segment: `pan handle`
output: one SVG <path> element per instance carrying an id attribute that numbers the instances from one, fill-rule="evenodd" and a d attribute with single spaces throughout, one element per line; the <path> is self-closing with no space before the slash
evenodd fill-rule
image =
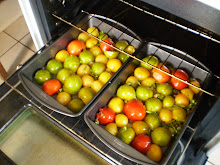
<path id="1" fill-rule="evenodd" d="M 192 138 L 193 138 L 195 133 L 197 129 L 197 127 L 195 128 L 193 128 L 188 125 L 187 128 L 191 130 L 192 132 L 192 133 L 183 151 L 181 152 L 179 157 L 177 161 L 177 165 L 183 164 L 182 163 L 183 159 L 186 151 L 189 145 L 192 140 Z"/>

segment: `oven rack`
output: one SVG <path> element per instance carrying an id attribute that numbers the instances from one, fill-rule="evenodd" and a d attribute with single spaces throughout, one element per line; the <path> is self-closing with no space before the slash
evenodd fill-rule
<path id="1" fill-rule="evenodd" d="M 82 15 L 77 16 L 72 22 L 67 21 L 61 17 L 65 17 L 65 15 L 64 15 L 60 17 L 53 13 L 52 15 L 56 18 L 69 25 L 90 36 L 94 38 L 100 42 L 103 42 L 114 49 L 120 52 L 125 54 L 130 57 L 138 61 L 146 64 L 150 66 L 155 69 L 159 70 L 159 71 L 164 73 L 170 76 L 171 77 L 178 79 L 178 80 L 187 84 L 211 96 L 218 97 L 220 97 L 206 90 L 201 87 L 198 87 L 190 83 L 189 80 L 186 80 L 186 81 L 178 77 L 174 76 L 175 73 L 174 71 L 174 74 L 170 73 L 167 72 L 161 69 L 161 67 L 163 67 L 164 64 L 166 64 L 166 59 L 162 64 L 160 68 L 159 68 L 154 66 L 149 63 L 142 60 L 124 51 L 126 48 L 123 50 L 119 49 L 116 47 L 111 45 L 99 38 L 94 36 L 90 33 L 83 29 L 83 24 L 80 26 L 78 26 L 73 23 L 77 18 L 81 16 Z M 193 60 L 196 60 L 196 64 L 192 64 L 194 67 L 191 71 L 189 75 L 193 75 L 191 74 L 195 71 L 193 70 L 199 69 L 203 71 L 208 73 L 205 79 L 206 79 L 210 76 L 220 78 L 217 76 L 212 74 L 210 70 L 207 67 L 203 66 L 207 69 L 206 70 L 202 69 L 196 65 L 201 64 L 198 60 L 195 59 Z M 108 32 L 110 32 L 112 28 L 116 28 L 117 30 L 117 26 L 121 24 L 119 22 L 115 22 L 117 23 L 106 33 L 108 36 Z M 139 40 L 139 41 L 141 40 L 139 36 L 137 35 L 132 37 L 134 37 L 130 42 L 131 45 L 134 40 L 135 40 L 135 38 Z M 126 35 L 126 32 L 124 32 L 116 39 L 120 41 L 120 37 L 125 33 Z M 185 61 L 186 62 L 183 58 L 182 61 L 176 69 L 180 69 L 178 68 L 182 65 L 180 64 Z M 83 11 L 80 14 L 90 14 L 88 13 L 89 12 Z M 101 20 L 101 23 L 95 28 L 99 28 L 103 22 Z M 103 16 L 101 17 L 105 20 L 108 18 Z M 162 45 L 157 45 L 159 50 Z M 176 49 L 174 49 L 170 51 L 179 51 Z M 91 16 L 96 17 L 96 15 L 92 14 L 89 15 L 93 15 Z M 130 29 L 126 28 L 126 31 L 129 32 L 129 30 Z M 135 53 L 136 54 L 138 53 L 138 49 Z M 147 41 L 142 41 L 142 43 L 146 42 Z M 186 52 L 185 54 L 187 56 L 188 56 Z M 201 86 L 203 85 L 201 82 Z M 205 81 L 204 79 L 203 83 Z M 143 44 L 142 45 L 143 47 Z M 150 59 L 149 60 L 150 62 Z"/>

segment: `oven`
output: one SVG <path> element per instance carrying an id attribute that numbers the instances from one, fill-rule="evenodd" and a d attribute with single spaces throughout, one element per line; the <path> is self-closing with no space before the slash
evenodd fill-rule
<path id="1" fill-rule="evenodd" d="M 107 1 L 97 0 L 92 1 L 86 0 L 60 0 L 40 1 L 28 0 L 30 1 L 19 0 L 20 5 L 35 45 L 38 50 L 32 59 L 27 62 L 21 69 L 6 81 L 2 88 L 1 100 L 1 104 L 7 104 L 6 100 L 16 97 L 18 98 L 15 111 L 24 104 L 30 104 L 32 109 L 41 109 L 40 113 L 47 117 L 50 122 L 54 123 L 77 141 L 110 164 L 149 164 L 140 159 L 132 159 L 131 156 L 122 153 L 118 147 L 112 146 L 107 142 L 98 136 L 99 132 L 94 131 L 95 126 L 89 125 L 89 113 L 86 112 L 77 116 L 72 116 L 67 112 L 61 113 L 56 110 L 57 105 L 52 102 L 50 106 L 45 106 L 44 99 L 33 94 L 34 87 L 26 84 L 31 83 L 20 75 L 29 73 L 28 66 L 39 65 L 32 62 L 45 58 L 46 53 L 50 53 L 51 45 L 58 43 L 60 39 L 71 34 L 70 28 L 80 31 L 85 23 L 78 25 L 84 16 L 90 16 L 89 21 L 96 17 L 108 23 L 108 20 L 113 20 L 113 27 L 122 31 L 119 38 L 125 34 L 127 34 L 133 38 L 130 42 L 134 42 L 137 47 L 137 53 L 145 49 L 145 45 L 149 45 L 146 49 L 152 51 L 156 48 L 180 58 L 180 62 L 176 61 L 178 67 L 184 66 L 185 60 L 192 62 L 193 68 L 190 73 L 192 75 L 199 75 L 204 72 L 207 74 L 204 79 L 201 90 L 204 90 L 195 111 L 183 131 L 180 137 L 173 146 L 172 151 L 166 155 L 167 159 L 160 164 L 204 164 L 207 159 L 206 153 L 204 146 L 214 138 L 219 132 L 219 110 L 220 83 L 219 79 L 220 67 L 218 60 L 218 56 L 220 49 L 219 15 L 217 10 L 211 8 L 199 2 L 186 1 L 185 4 L 176 1 L 162 2 L 146 0 L 139 1 L 131 0 L 126 1 L 122 0 L 111 0 Z M 111 86 L 114 89 L 111 84 L 121 83 L 123 75 L 127 74 L 127 69 L 122 69 L 119 73 L 115 74 L 110 83 L 106 85 L 104 90 L 99 93 L 97 99 L 92 102 L 84 111 L 96 107 L 98 101 L 102 102 L 103 98 L 108 98 L 110 90 L 107 85 Z M 3 119 L 2 126 L 14 118 L 13 113 Z M 8 162 L 14 163 L 2 152 L 2 157 Z M 127 62 L 124 66 L 130 66 L 133 62 Z M 4 108 L 5 112 L 13 104 Z M 169 59 L 169 56 L 165 57 L 161 56 L 160 58 Z M 204 13 L 208 14 L 201 20 Z M 139 58 L 138 54 L 137 56 L 129 58 Z M 117 141 L 118 146 L 122 144 Z M 187 55 L 191 55 L 189 60 Z M 95 25 L 101 26 L 102 23 Z M 193 10 L 192 6 L 196 7 Z M 38 95 L 42 94 L 39 91 Z"/>

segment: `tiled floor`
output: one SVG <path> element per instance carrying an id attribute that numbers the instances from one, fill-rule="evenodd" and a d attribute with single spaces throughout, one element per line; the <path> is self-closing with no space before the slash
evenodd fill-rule
<path id="1" fill-rule="evenodd" d="M 17 66 L 21 65 L 28 59 L 33 55 L 36 50 L 36 49 L 33 42 L 31 37 L 27 26 L 23 16 L 21 15 L 20 17 L 13 22 L 6 28 L 2 31 L 0 33 L 0 60 L 7 73 L 10 75 L 16 71 Z M 2 85 L 3 81 L 0 77 L 0 85 L 1 83 Z"/>

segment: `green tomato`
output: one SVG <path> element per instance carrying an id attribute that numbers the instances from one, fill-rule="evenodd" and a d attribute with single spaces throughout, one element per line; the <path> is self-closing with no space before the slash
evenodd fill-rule
<path id="1" fill-rule="evenodd" d="M 151 134 L 151 136 L 153 143 L 154 143 L 162 147 L 167 146 L 169 143 L 171 139 L 171 132 L 167 129 L 163 127 L 159 127 L 155 129 L 154 129 Z"/>
<path id="2" fill-rule="evenodd" d="M 63 86 L 63 90 L 68 93 L 72 95 L 77 93 L 80 89 L 82 86 L 82 81 L 80 77 L 81 76 L 76 75 L 72 75 L 68 77 L 65 81 Z"/>
<path id="3" fill-rule="evenodd" d="M 50 59 L 52 60 L 49 60 L 46 66 L 46 69 L 52 74 L 57 74 L 59 70 L 63 68 L 63 64 L 59 61 L 55 59 Z"/>
<path id="4" fill-rule="evenodd" d="M 65 81 L 72 73 L 73 75 L 73 72 L 71 70 L 63 68 L 64 69 L 59 70 L 59 72 L 58 72 L 56 77 L 63 85 Z"/>
<path id="5" fill-rule="evenodd" d="M 129 56 L 123 53 L 119 53 L 118 57 L 117 58 L 123 63 L 127 62 L 126 61 L 129 57 Z"/>
<path id="6" fill-rule="evenodd" d="M 76 56 L 70 55 L 65 59 L 64 64 L 64 68 L 68 69 L 74 72 L 74 74 L 77 70 L 80 64 L 80 61 L 78 57 Z"/>
<path id="7" fill-rule="evenodd" d="M 134 138 L 135 136 L 135 131 L 133 130 L 134 129 L 126 126 L 123 127 L 119 129 L 117 137 L 121 140 L 127 144 L 130 144 Z"/>
<path id="8" fill-rule="evenodd" d="M 123 40 L 119 40 L 121 41 L 117 41 L 115 45 L 115 47 L 121 50 L 125 50 L 128 46 L 129 45 L 127 41 Z"/>
<path id="9" fill-rule="evenodd" d="M 94 75 L 94 76 L 98 76 L 103 72 L 104 72 L 106 68 L 105 64 L 97 62 L 95 63 L 93 63 L 91 69 L 91 70 Z"/>
<path id="10" fill-rule="evenodd" d="M 144 121 L 148 124 L 151 129 L 154 129 L 160 126 L 161 125 L 161 121 L 159 117 L 156 113 L 150 113 L 152 114 L 148 114 L 145 118 Z"/>
<path id="11" fill-rule="evenodd" d="M 175 99 L 171 96 L 165 96 L 165 98 L 163 100 L 163 106 L 167 108 L 169 108 L 173 106 L 175 102 Z"/>
<path id="12" fill-rule="evenodd" d="M 89 50 L 85 50 L 81 52 L 79 56 L 80 63 L 83 64 L 88 64 L 94 61 L 95 59 L 91 52 Z"/>
<path id="13" fill-rule="evenodd" d="M 40 85 L 41 85 L 46 81 L 51 79 L 51 75 L 49 71 L 45 69 L 40 69 L 42 70 L 38 70 L 35 74 L 34 78 L 36 83 Z"/>
<path id="14" fill-rule="evenodd" d="M 142 59 L 143 61 L 148 63 L 156 67 L 159 63 L 159 59 L 155 56 L 148 56 Z M 150 70 L 153 68 L 151 66 L 146 64 L 142 62 L 141 63 L 140 65 L 143 67 L 148 68 L 146 69 Z"/>
<path id="15" fill-rule="evenodd" d="M 160 83 L 162 84 L 158 84 L 156 89 L 158 93 L 162 94 L 166 96 L 171 95 L 173 91 L 173 89 L 171 85 L 167 83 Z"/>
<path id="16" fill-rule="evenodd" d="M 117 96 L 122 99 L 130 101 L 131 100 L 136 98 L 136 93 L 133 87 L 128 85 L 123 85 L 119 87 L 117 91 Z"/>
<path id="17" fill-rule="evenodd" d="M 118 51 L 114 51 L 113 49 L 113 51 L 109 50 L 110 51 L 104 51 L 105 56 L 110 59 L 113 58 L 117 58 L 117 57 L 119 53 Z"/>
<path id="18" fill-rule="evenodd" d="M 159 111 L 162 107 L 162 102 L 157 98 L 151 98 L 149 99 L 145 102 L 146 110 L 150 112 L 155 112 Z"/>
<path id="19" fill-rule="evenodd" d="M 136 90 L 136 92 L 137 98 L 141 100 L 142 101 L 146 101 L 150 98 L 153 97 L 153 93 L 154 94 L 151 88 L 144 86 L 138 86 Z"/>
<path id="20" fill-rule="evenodd" d="M 78 99 L 74 99 L 72 100 L 68 103 L 68 107 L 72 112 L 77 113 L 81 111 L 85 105 L 82 101 L 83 100 Z"/>
<path id="21" fill-rule="evenodd" d="M 80 89 L 78 93 L 78 97 L 82 100 L 84 104 L 88 104 L 95 95 L 95 93 L 91 88 L 87 87 L 84 87 Z"/>

